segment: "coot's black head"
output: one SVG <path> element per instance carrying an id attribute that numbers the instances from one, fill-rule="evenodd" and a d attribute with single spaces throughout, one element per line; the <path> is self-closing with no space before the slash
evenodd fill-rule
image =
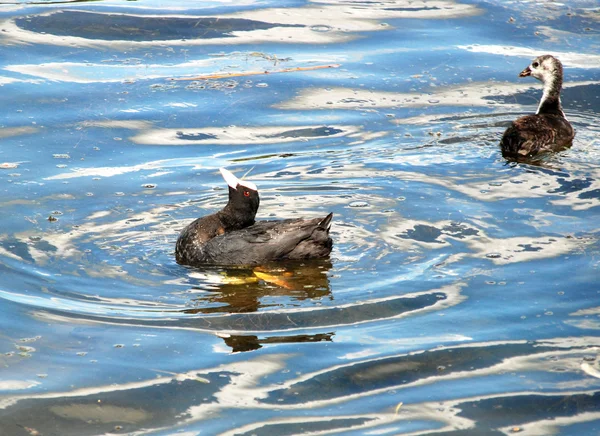
<path id="1" fill-rule="evenodd" d="M 520 73 L 519 77 L 531 76 L 545 83 L 548 82 L 559 79 L 562 81 L 563 73 L 563 68 L 561 63 L 558 59 L 551 55 L 541 55 L 534 59 L 531 64 Z"/>
<path id="2" fill-rule="evenodd" d="M 220 168 L 220 172 L 227 183 L 229 187 L 229 201 L 224 211 L 237 221 L 242 222 L 253 222 L 256 214 L 258 210 L 260 201 L 257 187 L 254 183 L 240 179 L 224 168 Z"/>

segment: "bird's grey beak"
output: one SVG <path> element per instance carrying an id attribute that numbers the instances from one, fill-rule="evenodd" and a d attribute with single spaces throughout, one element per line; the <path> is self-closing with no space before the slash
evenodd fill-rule
<path id="1" fill-rule="evenodd" d="M 526 77 L 531 75 L 531 70 L 529 66 L 519 73 L 519 77 Z"/>

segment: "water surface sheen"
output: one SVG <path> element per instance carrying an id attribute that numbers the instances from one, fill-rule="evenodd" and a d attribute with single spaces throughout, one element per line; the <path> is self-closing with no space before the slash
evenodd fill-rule
<path id="1" fill-rule="evenodd" d="M 600 433 L 599 301 L 600 228 L 600 11 L 596 2 L 412 1 L 124 1 L 5 1 L 0 8 L 0 206 L 3 212 L 0 243 L 0 435 L 258 435 L 325 434 L 579 435 Z M 252 268 L 185 268 L 174 263 L 173 249 L 179 231 L 193 219 L 223 207 L 228 193 L 217 169 L 222 166 L 257 183 L 261 193 L 260 218 L 315 217 L 334 212 L 332 259 Z M 512 118 L 535 111 L 542 90 L 535 80 L 516 76 L 534 57 L 545 52 L 557 55 L 565 65 L 564 108 L 577 133 L 572 149 L 529 163 L 507 163 L 499 153 L 498 140 Z"/>

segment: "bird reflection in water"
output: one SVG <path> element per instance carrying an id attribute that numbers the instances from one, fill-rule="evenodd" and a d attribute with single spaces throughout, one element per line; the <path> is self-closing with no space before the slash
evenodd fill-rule
<path id="1" fill-rule="evenodd" d="M 193 302 L 196 307 L 183 310 L 186 314 L 219 314 L 224 313 L 239 314 L 255 312 L 268 307 L 278 307 L 302 306 L 302 301 L 328 299 L 333 300 L 328 277 L 328 272 L 332 266 L 330 259 L 317 259 L 293 262 L 288 262 L 250 268 L 215 268 L 211 271 L 218 275 L 219 283 L 211 283 L 210 290 L 207 290 L 206 284 L 199 284 L 192 290 L 201 291 L 201 295 L 194 298 Z M 250 351 L 258 349 L 267 344 L 332 341 L 333 331 L 321 334 L 274 336 L 259 337 L 255 335 L 241 335 L 219 334 L 227 346 L 231 347 L 233 352 Z"/>
<path id="2" fill-rule="evenodd" d="M 253 351 L 262 348 L 263 345 L 268 344 L 298 343 L 319 342 L 326 341 L 331 343 L 335 332 L 329 332 L 328 333 L 308 335 L 307 334 L 287 336 L 269 336 L 261 338 L 255 335 L 229 335 L 227 334 L 219 335 L 224 341 L 227 346 L 231 347 L 233 352 L 238 352 Z"/>

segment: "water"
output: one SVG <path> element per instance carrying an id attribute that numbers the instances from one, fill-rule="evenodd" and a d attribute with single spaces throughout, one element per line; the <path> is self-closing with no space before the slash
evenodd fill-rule
<path id="1" fill-rule="evenodd" d="M 110 1 L 92 2 L 5 2 L 0 6 L 1 90 L 0 204 L 3 212 L 0 236 L 0 435 L 19 435 L 376 434 L 594 434 L 600 431 L 599 309 L 600 115 L 599 12 L 597 2 L 383 2 L 337 1 L 306 2 Z M 314 217 L 334 212 L 332 260 L 283 265 L 267 270 L 180 267 L 172 255 L 178 232 L 192 219 L 219 209 L 226 201 L 225 184 L 217 171 L 222 165 L 258 184 L 261 194 L 260 218 Z M 566 65 L 563 105 L 577 132 L 573 148 L 533 164 L 508 163 L 499 155 L 498 140 L 511 119 L 535 110 L 542 90 L 535 80 L 516 77 L 534 56 L 555 53 Z"/>

